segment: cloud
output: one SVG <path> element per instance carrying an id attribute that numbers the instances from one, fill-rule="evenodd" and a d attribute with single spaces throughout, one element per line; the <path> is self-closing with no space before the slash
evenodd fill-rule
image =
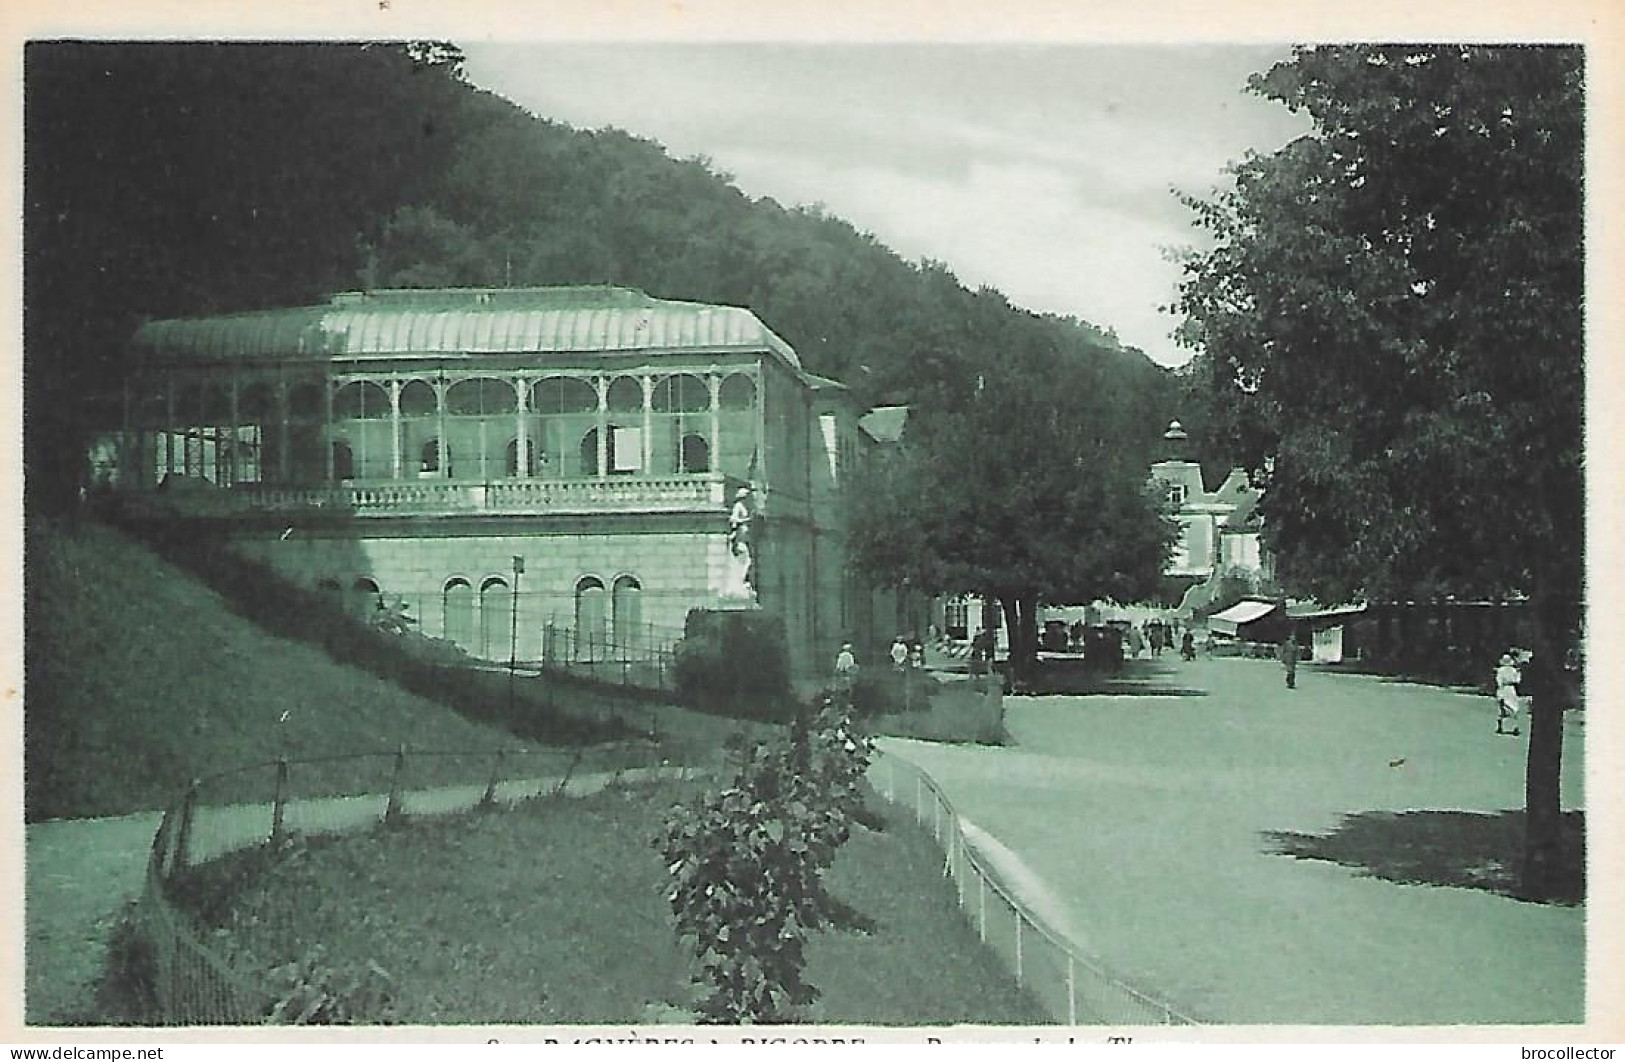
<path id="1" fill-rule="evenodd" d="M 1188 212 L 1169 191 L 1170 185 L 1202 195 L 1224 182 L 1223 167 L 1249 149 L 1272 150 L 1305 128 L 1300 118 L 1242 91 L 1248 74 L 1286 56 L 1287 48 L 907 45 L 552 45 L 469 45 L 470 78 L 547 117 L 589 129 L 609 125 L 661 142 L 677 157 L 705 154 L 747 193 L 790 205 L 819 202 L 906 257 L 944 260 L 966 284 L 994 286 L 1027 308 L 1079 316 L 1116 332 L 1161 362 L 1176 363 L 1188 357 L 1166 337 L 1174 322 L 1156 308 L 1172 300 L 1179 273 L 1163 249 L 1196 241 Z"/>

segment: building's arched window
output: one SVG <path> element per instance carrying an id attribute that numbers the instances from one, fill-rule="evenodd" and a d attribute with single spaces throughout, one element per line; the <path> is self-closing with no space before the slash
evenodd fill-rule
<path id="1" fill-rule="evenodd" d="M 350 609 L 354 615 L 365 620 L 371 618 L 378 611 L 381 601 L 381 593 L 378 584 L 370 578 L 363 576 L 355 579 L 350 590 Z"/>
<path id="2" fill-rule="evenodd" d="M 262 380 L 244 386 L 237 395 L 237 423 L 234 450 L 234 482 L 253 483 L 268 480 L 277 466 L 276 449 L 280 442 L 280 415 L 271 386 Z"/>
<path id="3" fill-rule="evenodd" d="M 606 592 L 602 580 L 588 575 L 577 582 L 575 593 L 575 604 L 576 658 L 580 660 L 596 660 L 605 657 L 607 636 L 606 627 Z"/>
<path id="4" fill-rule="evenodd" d="M 502 441 L 510 437 L 514 430 L 514 414 L 517 407 L 517 393 L 509 380 L 493 377 L 480 377 L 458 381 L 447 389 L 445 401 L 447 442 L 450 448 L 463 456 L 462 465 L 454 470 L 448 466 L 447 474 L 483 480 L 493 478 L 498 474 Z"/>
<path id="5" fill-rule="evenodd" d="M 617 654 L 624 657 L 629 650 L 637 648 L 642 642 L 641 585 L 635 577 L 623 574 L 614 581 L 612 596 L 614 642 Z"/>
<path id="6" fill-rule="evenodd" d="M 589 381 L 573 377 L 551 377 L 537 381 L 532 387 L 530 407 L 532 419 L 529 433 L 533 446 L 534 475 L 549 478 L 591 476 L 598 474 L 596 444 L 584 460 L 581 444 L 584 435 L 597 424 L 599 404 L 598 391 Z"/>
<path id="7" fill-rule="evenodd" d="M 596 389 L 587 381 L 573 377 L 550 377 L 538 381 L 533 385 L 531 397 L 531 409 L 538 414 L 547 415 L 594 413 L 598 408 L 598 395 Z"/>
<path id="8" fill-rule="evenodd" d="M 331 443 L 333 459 L 333 475 L 336 480 L 347 480 L 355 478 L 355 463 L 354 454 L 350 446 L 344 441 L 335 440 Z"/>
<path id="9" fill-rule="evenodd" d="M 710 444 L 702 435 L 690 433 L 683 436 L 681 442 L 681 456 L 680 471 L 684 473 L 702 473 L 710 470 Z"/>
<path id="10" fill-rule="evenodd" d="M 481 654 L 490 659 L 506 659 L 510 657 L 512 645 L 511 641 L 513 601 L 507 581 L 493 576 L 481 584 L 480 595 Z"/>
<path id="11" fill-rule="evenodd" d="M 748 410 L 754 408 L 756 400 L 756 386 L 754 380 L 747 374 L 737 373 L 726 377 L 719 390 L 719 405 L 724 410 Z"/>
<path id="12" fill-rule="evenodd" d="M 671 413 L 708 411 L 711 405 L 709 388 L 704 380 L 692 374 L 676 374 L 659 381 L 653 389 L 651 396 L 651 408 L 656 412 Z"/>
<path id="13" fill-rule="evenodd" d="M 333 416 L 335 420 L 371 420 L 388 419 L 393 415 L 388 392 L 379 384 L 369 381 L 350 381 L 335 389 L 333 400 Z"/>
<path id="14" fill-rule="evenodd" d="M 709 470 L 709 444 L 704 467 L 692 468 L 688 459 L 687 438 L 692 435 L 704 441 L 710 435 L 711 401 L 710 389 L 704 380 L 692 374 L 676 374 L 656 382 L 651 395 L 651 474 Z"/>
<path id="15" fill-rule="evenodd" d="M 623 475 L 637 473 L 643 470 L 644 431 L 643 420 L 643 388 L 638 378 L 622 376 L 616 379 L 609 386 L 606 397 L 608 416 L 608 431 L 605 450 L 605 473 Z"/>
<path id="16" fill-rule="evenodd" d="M 612 381 L 606 394 L 606 408 L 612 413 L 642 412 L 643 407 L 643 392 L 641 382 L 636 377 L 622 376 Z"/>
<path id="17" fill-rule="evenodd" d="M 403 385 L 400 395 L 400 408 L 402 417 L 435 417 L 438 413 L 438 399 L 432 386 L 423 380 L 412 380 Z"/>
<path id="18" fill-rule="evenodd" d="M 422 380 L 410 380 L 402 386 L 399 396 L 401 438 L 398 444 L 405 460 L 404 474 L 409 477 L 416 475 L 438 476 L 438 459 L 432 467 L 425 467 L 421 459 L 426 444 L 439 437 L 442 423 L 439 410 L 439 401 L 433 386 Z"/>
<path id="19" fill-rule="evenodd" d="M 604 442 L 604 468 L 608 474 L 629 474 L 637 471 L 641 462 L 640 430 L 611 426 Z M 594 469 L 598 466 L 599 431 L 596 427 L 588 430 L 582 437 L 579 446 L 579 456 L 581 467 L 585 469 Z"/>
<path id="20" fill-rule="evenodd" d="M 289 389 L 287 397 L 287 434 L 289 481 L 300 484 L 319 483 L 326 478 L 326 448 L 324 444 L 326 415 L 323 385 L 307 381 L 296 384 Z"/>
<path id="21" fill-rule="evenodd" d="M 519 476 L 523 474 L 527 476 L 535 475 L 536 470 L 532 467 L 521 468 L 520 439 L 514 438 L 509 441 L 505 449 L 505 474 L 510 478 Z"/>
<path id="22" fill-rule="evenodd" d="M 162 378 L 146 377 L 135 381 L 132 387 L 130 410 L 132 425 L 140 428 L 137 461 L 142 485 L 159 486 L 171 471 L 178 470 L 181 451 L 180 437 L 171 430 L 169 392 L 167 383 Z M 178 464 L 171 466 L 172 455 Z"/>
<path id="23" fill-rule="evenodd" d="M 599 467 L 598 449 L 599 445 L 599 430 L 594 427 L 585 432 L 579 442 L 579 465 L 583 475 L 596 475 Z"/>
<path id="24" fill-rule="evenodd" d="M 759 447 L 759 427 L 756 409 L 758 400 L 756 384 L 749 375 L 737 373 L 726 377 L 719 390 L 718 452 L 712 456 L 715 467 L 726 474 L 745 479 L 752 478 L 752 464 Z"/>
<path id="25" fill-rule="evenodd" d="M 174 418 L 173 426 L 177 434 L 174 470 L 188 477 L 201 477 L 203 473 L 202 446 L 201 442 L 202 386 L 196 382 L 185 382 L 176 389 L 173 408 Z"/>
<path id="26" fill-rule="evenodd" d="M 446 583 L 443 593 L 444 622 L 443 635 L 446 639 L 466 649 L 474 648 L 474 590 L 466 580 L 455 578 Z"/>
<path id="27" fill-rule="evenodd" d="M 421 451 L 420 472 L 430 475 L 449 475 L 452 464 L 452 453 L 449 445 L 443 446 L 438 438 L 431 438 L 423 446 Z M 442 458 L 444 462 L 444 471 L 442 467 Z"/>
<path id="28" fill-rule="evenodd" d="M 204 381 L 192 395 L 197 407 L 185 423 L 189 438 L 186 450 L 189 473 L 221 485 L 228 485 L 232 482 L 230 464 L 231 447 L 229 443 L 232 414 L 229 386 L 219 381 Z"/>
<path id="29" fill-rule="evenodd" d="M 337 478 L 390 478 L 394 473 L 393 410 L 388 392 L 376 382 L 360 380 L 347 382 L 336 389 L 333 395 L 333 429 L 349 443 L 353 456 L 351 473 L 347 476 L 335 474 Z"/>
<path id="30" fill-rule="evenodd" d="M 457 416 L 509 415 L 515 411 L 517 399 L 513 385 L 506 379 L 491 377 L 481 377 L 459 381 L 448 388 L 446 395 L 447 414 Z"/>

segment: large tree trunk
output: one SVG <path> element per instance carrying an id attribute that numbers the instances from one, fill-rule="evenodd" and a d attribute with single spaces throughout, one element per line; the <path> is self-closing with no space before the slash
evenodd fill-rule
<path id="1" fill-rule="evenodd" d="M 1533 614 L 1531 651 L 1534 655 L 1523 685 L 1532 698 L 1529 715 L 1526 772 L 1526 824 L 1520 891 L 1525 898 L 1539 900 L 1553 896 L 1564 860 L 1562 827 L 1561 774 L 1565 699 L 1562 680 L 1562 668 L 1570 627 L 1567 602 L 1547 591 L 1537 590 L 1529 603 Z"/>
<path id="2" fill-rule="evenodd" d="M 1029 686 L 1033 679 L 1036 666 L 1037 638 L 1036 599 L 1030 595 L 1002 594 L 999 598 L 1005 616 L 1008 646 L 1008 667 L 1012 683 L 1021 686 Z"/>

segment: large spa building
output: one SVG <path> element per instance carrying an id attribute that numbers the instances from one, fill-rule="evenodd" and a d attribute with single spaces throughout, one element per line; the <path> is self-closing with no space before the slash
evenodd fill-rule
<path id="1" fill-rule="evenodd" d="M 451 639 L 478 657 L 535 659 L 547 628 L 570 628 L 584 645 L 675 638 L 691 608 L 715 606 L 728 578 L 730 512 L 747 488 L 756 599 L 783 619 L 797 667 L 831 658 L 842 639 L 871 640 L 871 603 L 847 569 L 845 479 L 877 444 L 843 384 L 806 372 L 793 349 L 747 309 L 656 299 L 626 288 L 392 290 L 339 294 L 325 305 L 146 323 L 136 333 L 117 461 L 117 485 L 131 512 L 199 521 L 298 582 L 344 595 L 364 608 L 399 594 L 426 634 Z"/>

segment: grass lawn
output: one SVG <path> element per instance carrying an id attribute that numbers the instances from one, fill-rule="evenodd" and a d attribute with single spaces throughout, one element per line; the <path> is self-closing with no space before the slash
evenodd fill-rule
<path id="1" fill-rule="evenodd" d="M 698 794 L 695 786 L 666 785 L 613 790 L 589 798 L 536 802 L 509 812 L 438 819 L 300 845 L 244 879 L 236 894 L 220 868 L 192 883 L 189 894 L 209 923 L 222 928 L 239 967 L 261 970 L 315 955 L 331 970 L 359 971 L 371 962 L 387 973 L 394 1001 L 391 1019 L 404 1024 L 621 1024 L 680 1019 L 691 998 L 689 965 L 669 922 L 663 869 L 651 839 L 667 807 Z M 941 857 L 928 836 L 886 809 L 883 832 L 858 831 L 831 870 L 833 893 L 874 922 L 873 932 L 829 931 L 809 946 L 807 977 L 824 993 L 810 1018 L 827 1024 L 1024 1024 L 1044 1021 L 1043 1015 L 996 966 L 956 908 L 952 887 L 941 875 Z"/>
<path id="2" fill-rule="evenodd" d="M 246 564 L 239 571 L 220 545 L 195 544 L 196 564 L 219 585 L 211 585 L 109 525 L 36 520 L 26 528 L 25 817 L 29 820 L 110 816 L 164 807 L 193 778 L 286 756 L 295 761 L 350 754 L 390 754 L 401 745 L 424 752 L 467 752 L 579 745 L 628 735 L 619 719 L 657 723 L 667 758 L 689 762 L 721 747 L 720 722 L 695 728 L 696 713 L 632 704 L 590 687 L 522 679 L 513 685 L 512 712 L 506 674 L 432 667 L 409 659 L 314 596 Z M 376 765 L 332 763 L 296 771 L 299 796 L 378 789 Z M 448 763 L 413 784 L 480 782 L 489 772 L 476 758 L 465 778 Z M 267 801 L 271 794 L 262 779 L 233 799 Z"/>

